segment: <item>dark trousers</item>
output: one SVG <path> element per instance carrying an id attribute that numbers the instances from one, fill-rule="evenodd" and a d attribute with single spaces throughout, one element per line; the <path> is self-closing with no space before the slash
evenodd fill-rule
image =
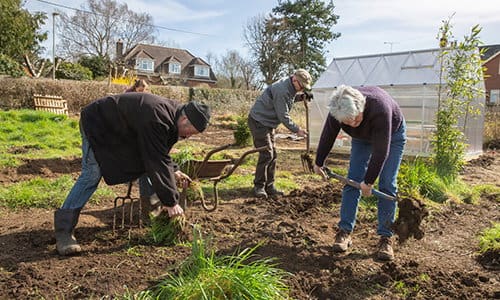
<path id="1" fill-rule="evenodd" d="M 267 188 L 273 186 L 275 181 L 275 174 L 277 154 L 275 146 L 274 134 L 275 132 L 274 128 L 267 127 L 256 121 L 250 116 L 248 116 L 248 123 L 253 139 L 253 143 L 256 148 L 266 146 L 271 150 L 259 152 L 259 156 L 256 168 L 254 182 L 254 186 L 258 188 Z"/>

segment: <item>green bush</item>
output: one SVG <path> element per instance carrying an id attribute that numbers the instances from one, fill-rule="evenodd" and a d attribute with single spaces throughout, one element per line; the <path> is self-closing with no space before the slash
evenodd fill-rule
<path id="1" fill-rule="evenodd" d="M 247 146 L 251 144 L 251 133 L 249 127 L 248 128 L 247 117 L 245 116 L 239 116 L 236 121 L 237 122 L 235 130 L 233 134 L 235 140 L 235 144 L 239 146 Z"/>
<path id="2" fill-rule="evenodd" d="M 3 54 L 0 54 L 0 74 L 3 74 L 8 75 L 14 77 L 20 77 L 24 75 L 24 73 L 20 64 L 14 60 L 7 56 Z"/>
<path id="3" fill-rule="evenodd" d="M 81 80 L 91 80 L 92 78 L 92 71 L 86 67 L 83 66 L 77 63 L 76 63 L 65 62 L 61 63 L 56 71 L 56 78 L 62 79 Z"/>
<path id="4" fill-rule="evenodd" d="M 78 63 L 82 66 L 88 68 L 92 73 L 92 78 L 94 79 L 99 78 L 103 78 L 108 76 L 110 66 L 111 62 L 109 59 L 103 57 L 97 56 L 84 56 L 79 59 Z"/>

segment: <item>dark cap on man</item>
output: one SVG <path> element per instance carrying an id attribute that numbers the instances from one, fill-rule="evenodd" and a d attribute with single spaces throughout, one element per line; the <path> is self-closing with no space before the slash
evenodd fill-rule
<path id="1" fill-rule="evenodd" d="M 199 132 L 203 132 L 207 127 L 209 123 L 210 119 L 210 108 L 205 104 L 195 101 L 191 101 L 184 105 L 184 111 L 186 116 L 190 122 Z"/>

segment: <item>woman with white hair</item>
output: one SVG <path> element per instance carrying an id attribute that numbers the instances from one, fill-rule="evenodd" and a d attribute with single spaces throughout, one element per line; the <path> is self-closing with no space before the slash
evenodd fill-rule
<path id="1" fill-rule="evenodd" d="M 347 185 L 343 187 L 340 219 L 333 249 L 337 252 L 345 252 L 352 244 L 351 234 L 355 225 L 358 206 L 361 195 L 370 196 L 375 180 L 379 179 L 378 188 L 384 193 L 395 196 L 397 192 L 397 175 L 402 158 L 404 146 L 406 142 L 406 128 L 404 118 L 398 105 L 392 97 L 382 89 L 377 87 L 361 87 L 356 89 L 349 86 L 341 85 L 336 90 L 331 97 L 329 108 L 330 112 L 324 125 L 318 146 L 314 169 L 316 173 L 321 175 L 326 179 L 326 175 L 322 169 L 326 159 L 341 129 L 352 137 L 350 163 L 347 177 L 361 183 L 361 190 Z M 378 222 L 377 233 L 380 237 L 378 248 L 377 257 L 382 260 L 393 260 L 392 238 L 393 233 L 390 226 L 394 223 L 397 205 L 394 201 L 378 197 Z"/>

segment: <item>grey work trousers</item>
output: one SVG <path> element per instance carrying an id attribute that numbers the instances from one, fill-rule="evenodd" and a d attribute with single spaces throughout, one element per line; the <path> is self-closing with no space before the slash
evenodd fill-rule
<path id="1" fill-rule="evenodd" d="M 248 116 L 248 123 L 253 139 L 253 143 L 256 148 L 266 146 L 270 149 L 266 151 L 260 151 L 256 168 L 254 182 L 254 186 L 257 188 L 263 188 L 267 189 L 274 186 L 277 154 L 275 146 L 275 138 L 274 140 L 275 129 L 263 125 L 255 120 L 250 116 Z"/>

